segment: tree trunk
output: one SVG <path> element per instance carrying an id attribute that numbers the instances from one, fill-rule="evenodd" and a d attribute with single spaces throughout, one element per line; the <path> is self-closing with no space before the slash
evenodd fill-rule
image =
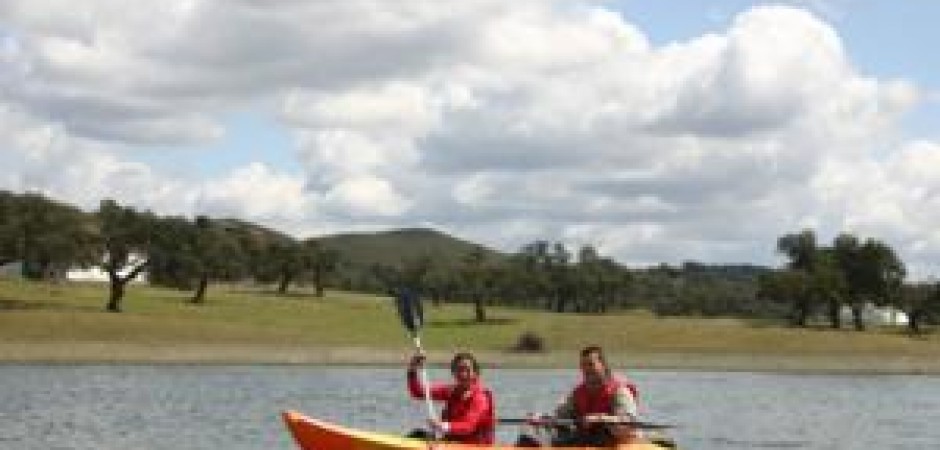
<path id="1" fill-rule="evenodd" d="M 795 318 L 795 322 L 796 326 L 802 328 L 806 327 L 807 323 L 807 319 L 808 315 L 805 307 L 799 306 L 795 312 L 796 317 Z"/>
<path id="2" fill-rule="evenodd" d="M 191 300 L 191 303 L 196 304 L 203 304 L 205 301 L 205 295 L 209 280 L 208 272 L 204 272 L 201 276 L 198 283 L 197 288 Z"/>
<path id="3" fill-rule="evenodd" d="M 149 259 L 134 268 L 126 277 L 121 277 L 113 267 L 116 267 L 116 264 L 112 264 L 108 271 L 110 282 L 110 293 L 108 302 L 106 308 L 107 312 L 122 312 L 121 305 L 125 292 L 126 285 L 140 274 L 149 263 Z"/>
<path id="4" fill-rule="evenodd" d="M 324 297 L 323 275 L 323 271 L 321 265 L 317 264 L 314 269 L 313 274 L 316 294 L 316 297 L 320 298 Z"/>
<path id="5" fill-rule="evenodd" d="M 915 335 L 920 335 L 923 331 L 921 327 L 921 320 L 923 316 L 923 310 L 919 309 L 916 309 L 910 312 L 909 317 L 908 327 L 910 332 Z"/>
<path id="6" fill-rule="evenodd" d="M 555 313 L 564 313 L 567 309 L 568 299 L 565 294 L 561 289 L 557 289 L 554 293 L 555 297 Z"/>
<path id="7" fill-rule="evenodd" d="M 863 318 L 863 308 L 862 304 L 852 304 L 852 310 L 853 322 L 854 326 L 857 331 L 865 331 L 865 326 Z"/>
<path id="8" fill-rule="evenodd" d="M 482 323 L 486 321 L 486 316 L 484 306 L 484 297 L 479 293 L 474 293 L 474 300 L 475 318 L 477 323 Z"/>
<path id="9" fill-rule="evenodd" d="M 828 309 L 831 326 L 831 328 L 836 329 L 841 329 L 841 303 L 834 296 L 829 299 Z"/>
<path id="10" fill-rule="evenodd" d="M 288 287 L 291 281 L 292 277 L 290 273 L 283 273 L 281 278 L 279 284 L 277 291 L 278 294 L 287 294 Z"/>
<path id="11" fill-rule="evenodd" d="M 121 312 L 121 304 L 125 291 L 126 280 L 116 276 L 112 276 L 111 279 L 109 300 L 106 309 L 109 312 Z"/>
<path id="12" fill-rule="evenodd" d="M 808 321 L 809 309 L 806 300 L 800 300 L 795 303 L 793 312 L 793 316 L 792 320 L 794 325 L 798 327 L 802 328 L 806 327 Z"/>
<path id="13" fill-rule="evenodd" d="M 51 268 L 51 261 L 45 258 L 40 258 L 38 264 L 38 268 L 37 275 L 39 280 L 47 281 L 53 278 L 53 271 Z"/>

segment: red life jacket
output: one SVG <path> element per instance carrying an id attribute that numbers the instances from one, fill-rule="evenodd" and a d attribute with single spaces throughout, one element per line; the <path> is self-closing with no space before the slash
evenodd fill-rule
<path id="1" fill-rule="evenodd" d="M 429 387 L 429 391 L 433 400 L 445 402 L 441 419 L 449 423 L 452 428 L 445 437 L 446 440 L 463 443 L 492 445 L 495 441 L 495 406 L 492 393 L 478 380 L 467 390 L 460 390 L 455 384 L 443 383 L 432 383 Z M 416 372 L 408 371 L 408 390 L 414 398 L 424 398 L 423 388 Z"/>
<path id="2" fill-rule="evenodd" d="M 453 386 L 442 413 L 442 421 L 450 422 L 452 426 L 465 422 L 466 417 L 471 409 L 475 408 L 474 401 L 476 396 L 484 396 L 485 410 L 472 412 L 482 414 L 474 429 L 469 433 L 456 434 L 452 431 L 445 436 L 447 440 L 460 443 L 491 445 L 495 442 L 495 410 L 492 394 L 490 390 L 478 384 L 468 391 L 460 392 Z"/>
<path id="3" fill-rule="evenodd" d="M 634 383 L 626 379 L 618 379 L 615 377 L 610 377 L 600 389 L 590 389 L 584 381 L 576 387 L 573 393 L 576 413 L 579 418 L 592 414 L 612 414 L 615 412 L 611 408 L 615 394 L 620 387 L 626 387 L 631 393 L 636 402 L 638 399 L 638 392 Z"/>

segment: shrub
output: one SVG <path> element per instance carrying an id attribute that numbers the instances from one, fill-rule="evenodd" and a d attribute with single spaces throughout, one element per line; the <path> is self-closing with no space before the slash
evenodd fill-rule
<path id="1" fill-rule="evenodd" d="M 529 353 L 540 353 L 546 351 L 544 340 L 542 337 L 535 333 L 530 331 L 526 331 L 520 335 L 513 349 L 515 351 Z"/>

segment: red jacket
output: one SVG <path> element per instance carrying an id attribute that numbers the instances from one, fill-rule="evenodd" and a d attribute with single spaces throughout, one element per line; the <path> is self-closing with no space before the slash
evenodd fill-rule
<path id="1" fill-rule="evenodd" d="M 490 445 L 494 443 L 495 410 L 492 398 L 492 394 L 481 382 L 477 381 L 469 389 L 462 391 L 455 384 L 431 383 L 429 389 L 432 400 L 446 402 L 441 417 L 449 426 L 445 439 L 457 442 L 475 444 Z M 418 399 L 424 399 L 423 387 L 415 372 L 408 372 L 408 388 L 412 397 Z"/>

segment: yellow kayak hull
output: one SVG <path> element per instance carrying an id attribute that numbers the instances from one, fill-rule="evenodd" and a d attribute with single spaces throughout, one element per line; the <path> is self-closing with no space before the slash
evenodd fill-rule
<path id="1" fill-rule="evenodd" d="M 295 411 L 286 411 L 281 414 L 295 441 L 302 450 L 428 450 L 429 442 L 393 435 L 353 429 L 315 419 Z M 481 447 L 499 450 L 521 450 L 521 447 L 497 445 L 493 446 L 482 446 L 452 443 L 437 442 L 432 444 L 433 448 L 439 450 L 480 450 Z M 650 443 L 643 442 L 617 445 L 616 450 L 663 450 L 663 447 Z M 585 447 L 581 450 L 598 450 L 593 447 Z"/>

